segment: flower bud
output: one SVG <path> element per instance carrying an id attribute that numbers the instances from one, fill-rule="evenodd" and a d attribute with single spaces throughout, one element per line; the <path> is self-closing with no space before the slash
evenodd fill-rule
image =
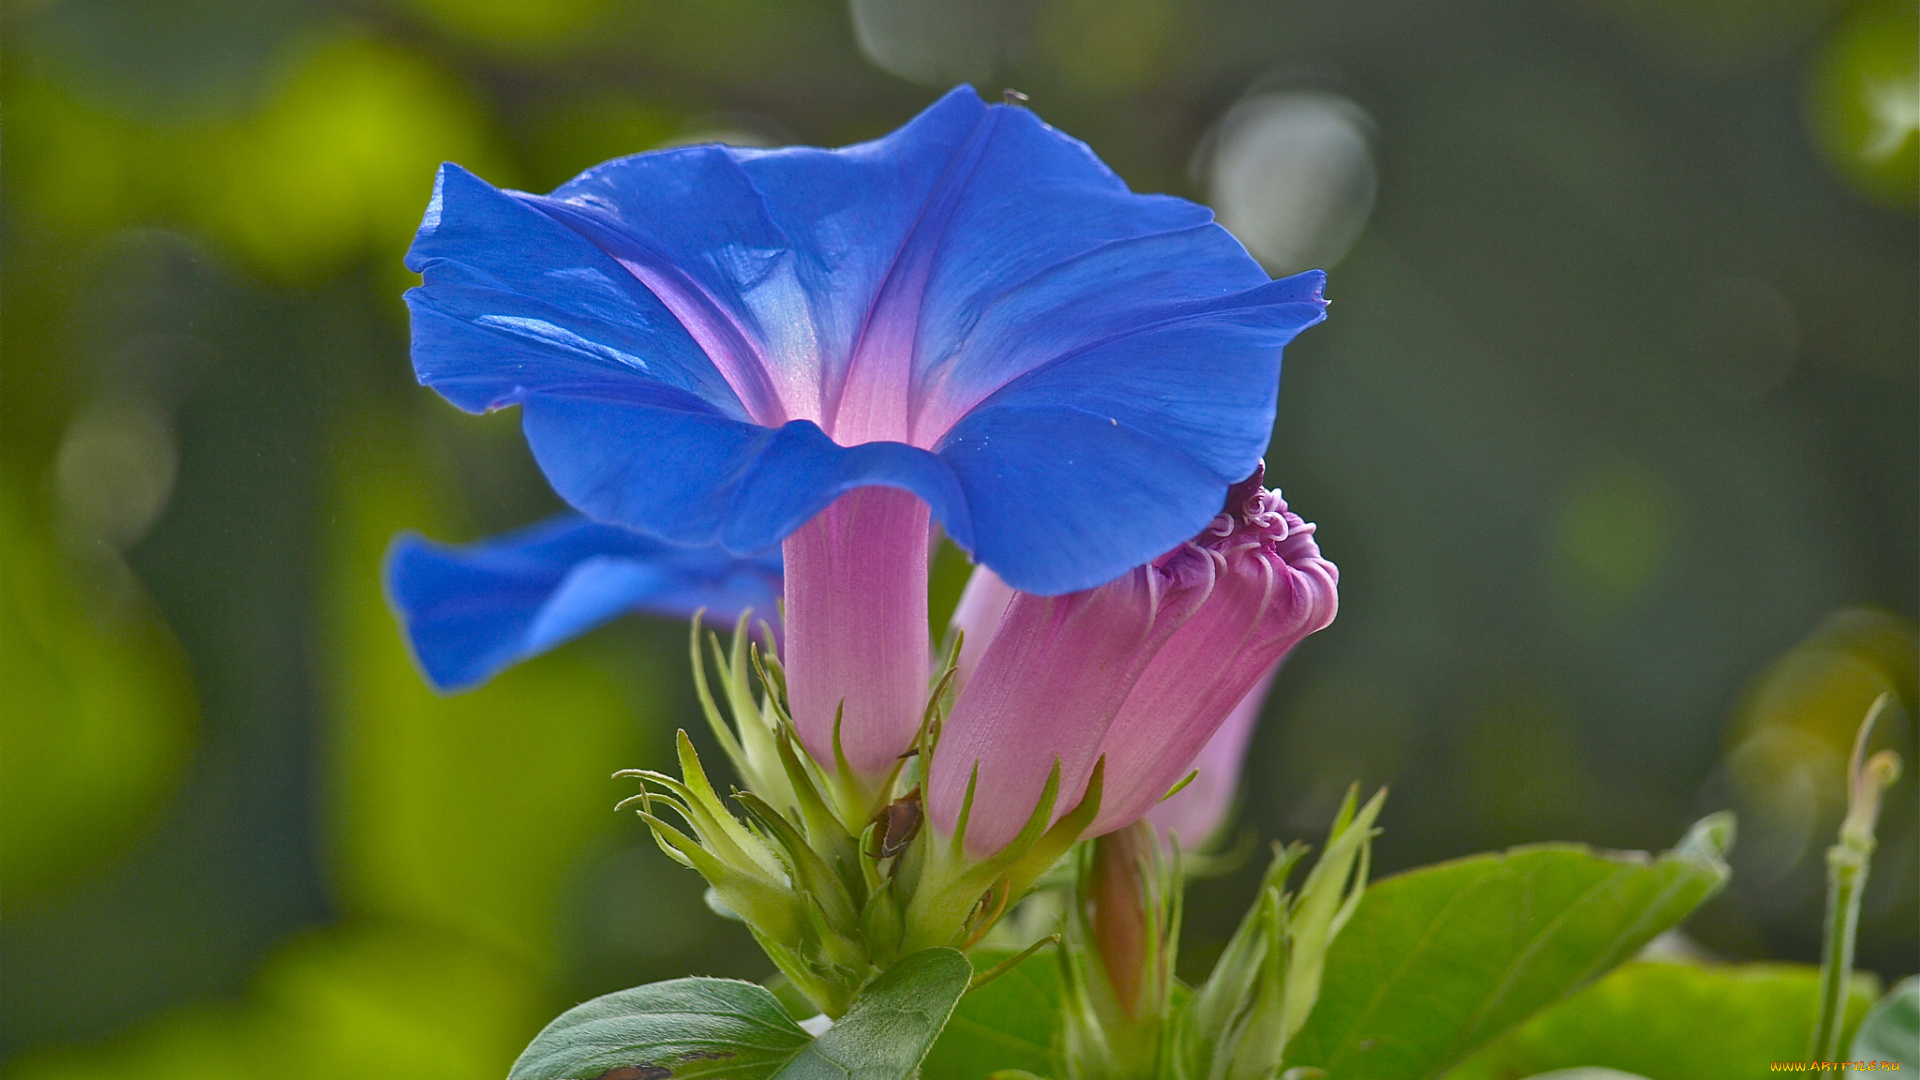
<path id="1" fill-rule="evenodd" d="M 1080 899 L 1093 946 L 1119 1016 L 1134 1020 L 1163 1003 L 1172 973 L 1167 951 L 1172 945 L 1166 928 L 1165 893 L 1154 837 L 1149 828 L 1139 825 L 1100 837 L 1093 844 Z"/>
<path id="2" fill-rule="evenodd" d="M 1338 568 L 1321 557 L 1313 538 L 1314 526 L 1288 510 L 1278 492 L 1263 488 L 1261 470 L 1231 490 L 1227 510 L 1182 551 L 1214 560 L 1214 584 L 1205 604 L 1158 649 L 1105 733 L 1099 752 L 1107 759 L 1107 787 L 1099 815 L 1089 833 L 1096 835 L 1117 829 L 1147 813 L 1187 772 L 1229 715 L 1293 645 L 1333 621 L 1337 607 Z"/>
<path id="3" fill-rule="evenodd" d="M 943 726 L 930 771 L 928 803 L 931 821 L 951 837 L 967 807 L 964 846 L 969 855 L 984 858 L 1004 848 L 1031 818 L 1057 761 L 1060 770 L 1059 797 L 1052 810 L 1055 821 L 1077 805 L 1093 771 L 1106 730 L 1153 655 L 1197 610 L 1212 589 L 1216 560 L 1187 550 L 1188 545 L 1095 589 L 1053 597 L 1016 592 Z"/>
<path id="4" fill-rule="evenodd" d="M 1157 830 L 1178 841 L 1184 851 L 1198 850 L 1221 831 L 1231 812 L 1245 755 L 1278 665 L 1261 677 L 1253 689 L 1235 705 L 1192 763 L 1193 778 L 1170 796 L 1155 804 L 1145 817 Z"/>
<path id="5" fill-rule="evenodd" d="M 1201 535 L 1101 588 L 1059 597 L 1039 597 L 1009 589 L 984 568 L 975 571 L 953 620 L 967 635 L 958 661 L 961 690 L 935 756 L 929 795 L 932 820 L 947 833 L 954 828 L 970 782 L 977 784 L 964 844 L 975 856 L 994 853 L 1023 826 L 1056 758 L 1062 767 L 1057 817 L 1073 807 L 1095 760 L 1106 759 L 1104 794 L 1089 836 L 1110 832 L 1144 816 L 1201 760 L 1202 751 L 1235 713 L 1234 725 L 1204 762 L 1206 787 L 1190 799 L 1191 815 L 1166 825 L 1188 843 L 1198 844 L 1224 816 L 1262 695 L 1255 691 L 1293 644 L 1332 621 L 1337 607 L 1337 567 L 1319 556 L 1311 525 L 1289 511 L 1278 493 L 1262 487 L 1263 468 L 1230 490 L 1226 508 Z"/>
<path id="6" fill-rule="evenodd" d="M 1074 903 L 1067 912 L 1063 1028 L 1069 1078 L 1098 1077 L 1115 1080 L 1155 1075 L 1171 1012 L 1180 907 L 1178 871 L 1164 855 L 1151 827 L 1142 822 L 1084 844 L 1076 867 Z"/>

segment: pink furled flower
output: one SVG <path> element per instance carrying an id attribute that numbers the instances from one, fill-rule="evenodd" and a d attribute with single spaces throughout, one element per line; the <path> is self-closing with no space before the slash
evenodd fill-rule
<path id="1" fill-rule="evenodd" d="M 927 805 L 935 825 L 951 834 L 973 786 L 964 844 L 975 855 L 991 854 L 1013 838 L 1032 813 L 1054 763 L 1062 772 L 1055 819 L 1077 804 L 1098 759 L 1106 762 L 1100 812 L 1088 835 L 1108 833 L 1142 817 L 1185 775 L 1228 716 L 1295 643 L 1331 622 L 1337 607 L 1337 567 L 1319 556 L 1311 525 L 1289 511 L 1278 493 L 1262 487 L 1263 469 L 1231 489 L 1226 508 L 1199 536 L 1105 586 L 1060 597 L 1040 597 L 1012 590 L 996 622 L 992 616 L 1005 587 L 975 577 L 955 619 L 976 641 L 991 624 L 991 640 L 976 658 L 962 655 L 965 679 L 931 766 Z"/>
<path id="2" fill-rule="evenodd" d="M 1056 762 L 1062 773 L 1054 819 L 1076 806 L 1099 757 L 1101 738 L 1154 655 L 1207 600 L 1214 586 L 1215 561 L 1186 545 L 1099 588 L 1050 597 L 1015 591 L 944 725 L 930 769 L 927 803 L 933 822 L 950 836 L 973 787 L 964 847 L 975 856 L 991 855 L 1013 839 L 1033 814 Z"/>
<path id="3" fill-rule="evenodd" d="M 1190 783 L 1152 807 L 1145 817 L 1162 834 L 1177 840 L 1183 850 L 1191 851 L 1202 847 L 1223 828 L 1232 809 L 1243 761 L 1278 666 L 1269 670 L 1230 712 L 1190 765 L 1196 773 Z"/>

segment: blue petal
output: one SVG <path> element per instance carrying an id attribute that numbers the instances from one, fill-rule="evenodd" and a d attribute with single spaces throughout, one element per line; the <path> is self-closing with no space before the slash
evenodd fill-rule
<path id="1" fill-rule="evenodd" d="M 910 490 L 929 503 L 954 540 L 970 550 L 974 541 L 966 500 L 951 469 L 933 453 L 903 444 L 882 442 L 843 447 L 833 442 L 811 421 L 794 421 L 772 430 L 668 409 L 574 399 L 536 398 L 525 405 L 523 426 L 537 462 L 562 498 L 595 519 L 652 526 L 650 531 L 682 545 L 716 545 L 743 556 L 768 550 L 842 494 L 862 486 L 879 485 Z"/>
<path id="2" fill-rule="evenodd" d="M 974 412 L 948 439 L 939 456 L 952 469 L 968 501 L 976 541 L 971 554 L 1017 589 L 1040 595 L 1056 595 L 1100 585 L 1195 536 L 1223 505 L 1226 487 L 1204 463 L 1114 418 L 1063 405 L 1008 405 Z"/>
<path id="3" fill-rule="evenodd" d="M 1302 330 L 1324 319 L 1324 302 L 1318 297 L 1325 275 L 1312 271 L 1214 301 L 1165 307 L 1159 320 L 1142 324 L 1062 355 L 998 389 L 955 427 L 949 438 L 963 437 L 974 417 L 1000 407 L 1062 405 L 1086 410 L 1138 431 L 1204 463 L 1222 486 L 1250 475 L 1270 438 L 1280 374 L 1282 347 Z M 1062 443 L 1062 451 L 1086 453 L 1086 449 Z"/>
<path id="4" fill-rule="evenodd" d="M 525 529 L 468 546 L 445 546 L 408 533 L 398 537 L 388 553 L 385 576 L 389 599 L 399 614 L 413 652 L 434 685 L 444 691 L 473 687 L 515 662 L 534 656 L 624 613 L 636 611 L 683 616 L 703 607 L 728 620 L 749 607 L 772 616 L 781 581 L 778 556 L 742 561 L 715 550 L 672 546 L 623 529 L 591 523 L 574 515 L 562 515 Z"/>
<path id="5" fill-rule="evenodd" d="M 417 375 L 461 408 L 476 412 L 518 403 L 545 392 L 616 399 L 669 395 L 691 407 L 744 420 L 746 412 L 716 367 L 668 309 L 616 260 L 530 206 L 527 197 L 501 192 L 456 165 L 442 166 L 433 199 L 407 258 L 408 267 L 423 275 L 424 285 L 406 293 L 413 320 L 413 357 Z"/>
<path id="6" fill-rule="evenodd" d="M 1268 277 L 1205 208 L 1181 199 L 1133 194 L 1085 145 L 1047 126 L 1028 110 L 993 109 L 976 160 L 954 192 L 941 234 L 916 241 L 939 244 L 935 265 L 926 286 L 914 376 L 922 409 L 938 408 L 943 395 L 969 405 L 1022 373 L 1122 330 L 1154 324 L 1180 305 L 1220 299 L 1267 283 Z"/>

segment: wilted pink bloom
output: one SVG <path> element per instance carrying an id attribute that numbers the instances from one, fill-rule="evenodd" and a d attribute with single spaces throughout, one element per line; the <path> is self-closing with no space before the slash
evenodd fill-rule
<path id="1" fill-rule="evenodd" d="M 1077 804 L 1096 760 L 1107 760 L 1100 813 L 1088 835 L 1112 831 L 1142 817 L 1190 769 L 1216 730 L 1294 643 L 1331 622 L 1337 607 L 1337 567 L 1320 557 L 1311 526 L 1289 511 L 1277 492 L 1265 490 L 1258 472 L 1230 491 L 1227 507 L 1201 535 L 1107 586 L 1052 599 L 1013 592 L 985 650 L 978 656 L 949 717 L 932 768 L 927 803 L 936 826 L 952 831 L 976 765 L 979 777 L 964 840 L 969 851 L 987 855 L 1010 841 L 1031 814 L 1056 759 L 1062 771 L 1056 818 Z M 976 579 L 955 619 L 974 637 L 990 623 L 997 589 Z"/>

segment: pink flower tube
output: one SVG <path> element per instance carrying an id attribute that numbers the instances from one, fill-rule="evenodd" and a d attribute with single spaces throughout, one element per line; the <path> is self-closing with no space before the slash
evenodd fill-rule
<path id="1" fill-rule="evenodd" d="M 781 546 L 785 567 L 785 662 L 791 711 L 801 741 L 816 761 L 834 768 L 836 724 L 842 753 L 856 776 L 870 781 L 885 776 L 915 737 L 926 705 L 930 664 L 927 606 L 930 507 L 911 492 L 871 485 L 848 492 L 788 537 Z"/>
<path id="2" fill-rule="evenodd" d="M 1313 536 L 1315 527 L 1287 509 L 1278 492 L 1263 489 L 1258 472 L 1230 493 L 1228 507 L 1189 548 L 1207 551 L 1222 562 L 1211 599 L 1156 654 L 1107 731 L 1099 752 L 1107 759 L 1107 784 L 1099 815 L 1088 834 L 1097 835 L 1117 829 L 1146 814 L 1193 766 L 1195 759 L 1234 709 L 1293 645 L 1332 622 L 1337 610 L 1338 567 L 1321 557 Z"/>
<path id="3" fill-rule="evenodd" d="M 1291 512 L 1258 471 L 1230 491 L 1226 509 L 1199 536 L 1108 586 L 1053 599 L 1014 592 L 961 690 L 933 763 L 927 803 L 935 826 L 952 832 L 976 764 L 979 774 L 964 843 L 969 853 L 991 854 L 1013 837 L 1031 814 L 1055 760 L 1063 770 L 1056 819 L 1077 803 L 1096 760 L 1106 758 L 1102 804 L 1088 836 L 1110 832 L 1144 816 L 1192 768 L 1211 738 L 1294 644 L 1331 622 L 1337 609 L 1337 567 L 1320 556 L 1310 525 Z M 976 573 L 955 619 L 974 638 L 991 624 L 998 591 Z M 1257 704 L 1244 720 L 1249 731 Z"/>

